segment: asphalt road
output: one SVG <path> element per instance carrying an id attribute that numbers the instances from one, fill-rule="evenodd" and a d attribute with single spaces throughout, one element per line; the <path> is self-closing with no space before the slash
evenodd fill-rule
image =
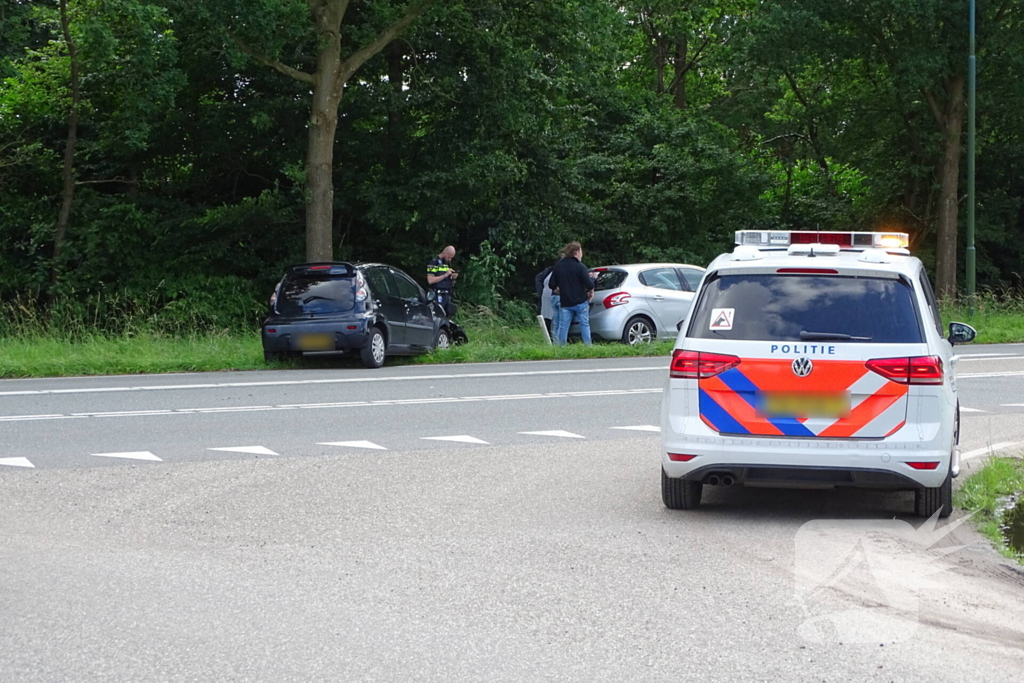
<path id="1" fill-rule="evenodd" d="M 963 525 L 936 543 L 910 512 L 912 497 L 904 493 L 738 489 L 708 489 L 699 512 L 668 512 L 660 502 L 657 421 L 665 358 L 586 361 L 158 376 L 3 381 L 0 390 L 0 681 L 779 680 L 1017 681 L 1024 666 L 1024 577 Z M 1024 448 L 1024 345 L 964 348 L 960 372 L 964 450 L 972 467 L 992 448 Z M 811 581 L 819 567 L 842 566 L 841 581 Z M 942 559 L 937 548 L 968 546 Z M 923 566 L 945 570 L 926 577 L 914 573 Z M 902 536 L 882 532 L 895 523 Z"/>

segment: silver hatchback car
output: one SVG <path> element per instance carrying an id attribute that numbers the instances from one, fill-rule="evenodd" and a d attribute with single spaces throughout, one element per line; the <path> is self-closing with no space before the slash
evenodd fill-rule
<path id="1" fill-rule="evenodd" d="M 704 268 L 692 265 L 656 263 L 620 265 L 592 268 L 591 272 L 596 273 L 595 294 L 590 306 L 589 318 L 592 336 L 605 340 L 617 340 L 631 345 L 659 340 L 674 340 L 677 335 L 677 324 L 686 318 L 696 291 L 704 274 Z M 578 323 L 570 326 L 570 334 L 579 334 Z"/>

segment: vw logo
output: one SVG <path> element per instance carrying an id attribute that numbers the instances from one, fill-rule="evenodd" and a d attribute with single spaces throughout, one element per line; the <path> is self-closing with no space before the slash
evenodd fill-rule
<path id="1" fill-rule="evenodd" d="M 797 358 L 792 363 L 792 370 L 795 375 L 799 377 L 806 377 L 810 375 L 813 369 L 813 364 L 811 360 L 807 358 Z"/>

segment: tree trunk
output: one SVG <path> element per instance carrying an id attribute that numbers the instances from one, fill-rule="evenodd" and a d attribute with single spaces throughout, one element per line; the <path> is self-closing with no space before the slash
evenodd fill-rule
<path id="1" fill-rule="evenodd" d="M 312 101 L 308 130 L 308 143 L 306 163 L 306 258 L 308 262 L 333 260 L 333 212 L 334 206 L 333 159 L 339 107 L 345 82 L 339 78 L 341 65 L 340 25 L 344 8 L 334 1 L 323 6 L 323 12 L 315 16 L 321 40 L 316 71 L 313 75 Z"/>
<path id="2" fill-rule="evenodd" d="M 63 185 L 61 206 L 57 223 L 53 249 L 53 262 L 51 266 L 51 284 L 56 284 L 61 268 L 61 259 L 73 204 L 75 187 L 74 158 L 77 141 L 77 129 L 79 118 L 79 104 L 81 97 L 79 81 L 79 66 L 76 46 L 70 31 L 70 22 L 68 14 L 67 0 L 60 0 L 60 17 L 62 30 L 69 54 L 72 102 L 68 122 L 68 132 L 62 172 Z"/>
<path id="3" fill-rule="evenodd" d="M 688 55 L 688 41 L 684 38 L 677 42 L 674 60 L 675 78 L 674 99 L 674 103 L 677 109 L 684 110 L 687 106 L 686 73 L 689 66 L 687 61 Z"/>
<path id="4" fill-rule="evenodd" d="M 962 148 L 961 137 L 965 110 L 964 91 L 964 77 L 958 76 L 946 80 L 947 99 L 944 115 L 943 138 L 943 156 L 939 171 L 940 189 L 937 234 L 936 267 L 936 289 L 940 297 L 951 297 L 956 295 L 957 275 L 957 243 L 959 204 L 959 166 Z"/>
<path id="5" fill-rule="evenodd" d="M 334 146 L 340 100 L 331 97 L 330 86 L 318 79 L 318 83 L 314 86 L 312 107 L 308 129 L 308 145 L 306 163 L 306 258 L 308 262 L 333 260 L 333 211 L 334 205 L 333 164 Z"/>

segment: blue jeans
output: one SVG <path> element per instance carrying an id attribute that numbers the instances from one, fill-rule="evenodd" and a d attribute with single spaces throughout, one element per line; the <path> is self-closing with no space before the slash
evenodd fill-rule
<path id="1" fill-rule="evenodd" d="M 567 342 L 568 332 L 574 318 L 579 324 L 582 338 L 585 345 L 590 345 L 592 342 L 589 321 L 589 302 L 584 302 L 575 306 L 567 307 L 560 307 L 559 314 L 558 344 L 563 347 Z"/>
<path id="2" fill-rule="evenodd" d="M 560 295 L 556 294 L 552 294 L 550 298 L 551 308 L 551 329 L 550 331 L 552 340 L 557 342 L 558 338 L 558 331 L 560 327 Z"/>

